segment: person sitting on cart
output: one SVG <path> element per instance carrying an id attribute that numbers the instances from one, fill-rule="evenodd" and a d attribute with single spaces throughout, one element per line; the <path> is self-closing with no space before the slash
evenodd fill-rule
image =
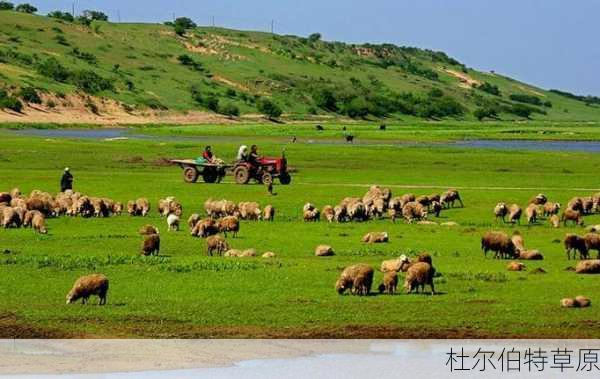
<path id="1" fill-rule="evenodd" d="M 244 162 L 248 161 L 248 147 L 245 145 L 241 145 L 238 151 L 237 157 L 236 160 L 240 162 Z"/>
<path id="2" fill-rule="evenodd" d="M 211 150 L 211 146 L 209 145 L 210 146 L 206 146 L 203 152 L 202 156 L 204 160 L 208 163 L 215 163 L 214 160 L 214 156 Z"/>

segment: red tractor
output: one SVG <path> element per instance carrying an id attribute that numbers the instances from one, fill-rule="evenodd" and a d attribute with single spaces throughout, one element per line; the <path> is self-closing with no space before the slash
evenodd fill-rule
<path id="1" fill-rule="evenodd" d="M 260 157 L 255 164 L 248 162 L 237 162 L 233 168 L 233 172 L 236 183 L 241 184 L 246 184 L 252 179 L 253 179 L 260 183 L 267 185 L 271 184 L 274 178 L 278 178 L 282 185 L 287 185 L 291 183 L 291 176 L 288 171 L 287 160 L 284 153 L 281 158 Z"/>

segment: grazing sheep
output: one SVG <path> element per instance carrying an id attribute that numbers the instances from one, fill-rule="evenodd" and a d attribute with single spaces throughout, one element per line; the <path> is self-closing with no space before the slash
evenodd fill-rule
<path id="1" fill-rule="evenodd" d="M 513 262 L 515 261 L 511 262 L 507 265 L 507 270 L 510 271 L 522 271 L 526 269 L 526 266 L 523 264 L 519 262 Z"/>
<path id="2" fill-rule="evenodd" d="M 388 260 L 382 262 L 381 264 L 380 271 L 384 273 L 392 271 L 397 272 L 401 271 L 403 264 L 406 260 L 406 256 L 402 255 L 402 256 L 396 259 Z"/>
<path id="3" fill-rule="evenodd" d="M 147 225 L 142 226 L 139 230 L 139 234 L 142 235 L 146 235 L 159 234 L 159 230 L 155 226 L 147 224 Z"/>
<path id="4" fill-rule="evenodd" d="M 560 226 L 560 219 L 558 215 L 552 215 L 550 218 L 550 224 L 555 228 L 559 228 Z"/>
<path id="5" fill-rule="evenodd" d="M 130 200 L 132 201 L 128 201 L 127 206 L 127 211 L 130 216 L 136 216 L 138 213 L 137 206 L 135 202 L 136 201 Z"/>
<path id="6" fill-rule="evenodd" d="M 105 203 L 102 199 L 93 197 L 89 199 L 91 203 L 93 208 L 93 213 L 94 217 L 107 217 L 109 212 L 107 207 Z"/>
<path id="7" fill-rule="evenodd" d="M 598 253 L 598 259 L 600 259 L 600 234 L 594 233 L 588 233 L 584 235 L 585 245 L 588 252 L 592 250 L 596 250 Z"/>
<path id="8" fill-rule="evenodd" d="M 583 199 L 579 197 L 573 197 L 567 204 L 567 209 L 570 209 L 575 211 L 582 212 L 584 211 L 583 204 Z"/>
<path id="9" fill-rule="evenodd" d="M 409 202 L 404 205 L 402 209 L 402 214 L 405 219 L 408 223 L 412 223 L 415 220 L 419 221 L 427 218 L 427 209 L 422 205 L 416 202 Z"/>
<path id="10" fill-rule="evenodd" d="M 355 221 L 365 221 L 367 218 L 367 211 L 366 207 L 362 201 L 358 200 L 357 201 L 353 201 L 349 203 L 346 207 L 348 216 L 349 219 Z"/>
<path id="11" fill-rule="evenodd" d="M 546 204 L 547 202 L 547 196 L 541 193 L 537 195 L 530 199 L 528 204 L 534 204 L 537 206 L 541 206 Z"/>
<path id="12" fill-rule="evenodd" d="M 255 220 L 255 221 L 260 219 L 262 214 L 259 204 L 255 202 L 242 202 L 238 204 L 241 219 L 246 220 Z"/>
<path id="13" fill-rule="evenodd" d="M 37 211 L 33 210 L 35 211 L 26 211 L 26 212 L 23 218 L 22 225 L 22 226 L 26 228 L 28 227 L 32 227 L 32 225 L 33 217 L 36 215 L 43 215 L 41 212 Z"/>
<path id="14" fill-rule="evenodd" d="M 599 274 L 600 272 L 600 260 L 596 259 L 597 260 L 582 260 L 578 262 L 575 269 L 576 273 L 583 274 Z"/>
<path id="15" fill-rule="evenodd" d="M 15 208 L 8 207 L 4 207 L 2 210 L 2 217 L 0 217 L 2 226 L 3 228 L 16 227 L 16 228 L 20 227 L 21 221 L 17 213 L 14 209 Z"/>
<path id="16" fill-rule="evenodd" d="M 150 234 L 145 236 L 142 244 L 141 253 L 143 256 L 159 255 L 160 251 L 160 236 L 157 234 Z"/>
<path id="17" fill-rule="evenodd" d="M 543 214 L 545 217 L 559 214 L 561 206 L 560 203 L 551 202 L 547 202 L 543 207 Z"/>
<path id="18" fill-rule="evenodd" d="M 419 292 L 419 288 L 420 286 L 422 293 L 426 284 L 430 286 L 432 295 L 435 294 L 433 279 L 435 274 L 435 270 L 429 263 L 423 262 L 416 262 L 409 267 L 406 274 L 404 286 L 406 293 L 410 293 L 414 291 Z"/>
<path id="19" fill-rule="evenodd" d="M 272 252 L 265 252 L 262 256 L 262 258 L 275 258 L 276 256 L 276 254 Z"/>
<path id="20" fill-rule="evenodd" d="M 439 218 L 443 207 L 439 201 L 432 201 L 430 204 L 430 209 L 433 214 L 437 217 Z"/>
<path id="21" fill-rule="evenodd" d="M 583 218 L 581 212 L 570 208 L 566 208 L 568 209 L 565 209 L 562 215 L 561 220 L 562 221 L 564 226 L 566 226 L 568 221 L 572 221 L 575 225 L 583 226 L 584 223 Z"/>
<path id="22" fill-rule="evenodd" d="M 100 274 L 93 274 L 91 275 L 83 276 L 76 280 L 72 288 L 66 296 L 66 304 L 70 304 L 75 302 L 79 299 L 82 299 L 82 304 L 86 304 L 90 296 L 95 295 L 99 296 L 99 305 L 105 305 L 107 300 L 107 294 L 109 287 L 109 282 L 107 276 Z"/>
<path id="23" fill-rule="evenodd" d="M 526 217 L 528 224 L 533 224 L 537 222 L 538 212 L 538 206 L 535 204 L 530 204 L 526 209 Z"/>
<path id="24" fill-rule="evenodd" d="M 337 293 L 341 295 L 347 290 L 350 290 L 352 294 L 361 296 L 368 295 L 371 289 L 374 273 L 372 267 L 366 264 L 357 264 L 346 268 L 345 268 L 336 282 L 335 287 Z"/>
<path id="25" fill-rule="evenodd" d="M 168 197 L 165 199 L 160 199 L 158 203 L 158 211 L 160 216 L 162 217 L 166 217 L 170 212 L 170 203 L 174 201 L 174 197 Z"/>
<path id="26" fill-rule="evenodd" d="M 581 259 L 587 259 L 588 255 L 588 251 L 585 239 L 577 235 L 569 233 L 565 235 L 564 243 L 565 251 L 568 259 L 571 259 L 570 253 L 573 252 L 573 258 L 575 259 L 578 252 Z"/>
<path id="27" fill-rule="evenodd" d="M 590 214 L 593 213 L 594 205 L 592 197 L 586 197 L 582 199 L 582 213 L 586 214 Z"/>
<path id="28" fill-rule="evenodd" d="M 397 272 L 393 271 L 389 271 L 391 272 L 386 272 L 384 275 L 383 281 L 378 288 L 380 293 L 386 293 L 392 295 L 396 292 L 398 280 L 398 276 Z"/>
<path id="29" fill-rule="evenodd" d="M 509 222 L 514 224 L 515 223 L 519 223 L 520 225 L 520 220 L 522 213 L 522 209 L 516 204 L 512 204 L 509 208 Z"/>
<path id="30" fill-rule="evenodd" d="M 174 213 L 170 213 L 167 217 L 167 223 L 169 232 L 170 231 L 179 231 L 180 217 Z"/>
<path id="31" fill-rule="evenodd" d="M 506 216 L 508 213 L 508 208 L 504 202 L 501 202 L 496 205 L 494 209 L 494 214 L 497 222 L 500 217 L 504 223 L 505 222 Z"/>
<path id="32" fill-rule="evenodd" d="M 327 221 L 331 223 L 332 222 L 335 220 L 335 212 L 334 208 L 330 205 L 325 205 L 322 210 L 322 214 Z"/>
<path id="33" fill-rule="evenodd" d="M 22 195 L 21 191 L 17 186 L 10 191 L 10 196 L 13 198 L 17 198 L 21 196 Z"/>
<path id="34" fill-rule="evenodd" d="M 484 256 L 487 256 L 487 252 L 491 251 L 495 252 L 495 258 L 515 258 L 516 254 L 516 248 L 514 244 L 510 238 L 505 233 L 501 232 L 487 232 L 481 239 L 481 248 L 484 252 Z"/>
<path id="35" fill-rule="evenodd" d="M 112 213 L 119 216 L 122 214 L 123 210 L 123 204 L 120 202 L 114 202 L 112 206 Z"/>
<path id="36" fill-rule="evenodd" d="M 578 295 L 580 296 L 576 296 L 574 300 L 578 307 L 582 308 L 587 307 L 589 307 L 591 304 L 591 300 L 588 298 L 584 296 Z"/>
<path id="37" fill-rule="evenodd" d="M 191 229 L 193 229 L 196 224 L 201 220 L 201 216 L 199 214 L 195 213 L 191 215 L 190 216 L 187 221 L 188 227 Z"/>
<path id="38" fill-rule="evenodd" d="M 315 256 L 320 257 L 328 256 L 332 256 L 335 255 L 334 251 L 332 247 L 328 245 L 318 245 L 315 250 Z"/>
<path id="39" fill-rule="evenodd" d="M 47 234 L 47 230 L 45 224 L 45 217 L 40 212 L 33 214 L 32 222 L 32 226 L 35 231 L 41 234 Z"/>
<path id="40" fill-rule="evenodd" d="M 320 220 L 320 213 L 318 209 L 314 208 L 310 210 L 305 210 L 303 213 L 303 220 L 306 222 L 316 222 Z"/>
<path id="41" fill-rule="evenodd" d="M 336 222 L 343 222 L 347 220 L 347 208 L 339 205 L 334 207 L 334 218 Z"/>
<path id="42" fill-rule="evenodd" d="M 388 233 L 384 232 L 371 232 L 367 234 L 362 238 L 362 242 L 367 243 L 386 243 L 390 240 L 389 239 Z"/>
<path id="43" fill-rule="evenodd" d="M 206 238 L 207 250 L 207 255 L 212 256 L 215 251 L 218 255 L 222 256 L 225 251 L 229 250 L 229 246 L 226 240 L 221 236 L 217 235 L 213 235 Z"/>
<path id="44" fill-rule="evenodd" d="M 214 219 L 209 218 L 198 221 L 194 227 L 191 231 L 192 236 L 204 238 L 218 234 L 219 230 L 218 224 Z"/>
<path id="45" fill-rule="evenodd" d="M 217 225 L 219 232 L 224 233 L 225 237 L 227 237 L 227 233 L 229 232 L 233 233 L 233 237 L 236 238 L 240 228 L 240 223 L 237 217 L 233 216 L 226 216 L 218 221 Z"/>
<path id="46" fill-rule="evenodd" d="M 273 206 L 271 205 L 266 205 L 263 210 L 263 215 L 262 217 L 263 221 L 273 221 L 275 216 L 275 210 Z"/>
<path id="47" fill-rule="evenodd" d="M 454 189 L 450 189 L 444 193 L 440 196 L 440 201 L 441 203 L 445 208 L 454 207 L 455 202 L 457 201 L 459 202 L 461 207 L 465 207 L 458 191 Z"/>
<path id="48" fill-rule="evenodd" d="M 136 200 L 135 204 L 136 204 L 137 213 L 143 217 L 147 216 L 150 211 L 150 204 L 147 198 L 141 198 Z"/>

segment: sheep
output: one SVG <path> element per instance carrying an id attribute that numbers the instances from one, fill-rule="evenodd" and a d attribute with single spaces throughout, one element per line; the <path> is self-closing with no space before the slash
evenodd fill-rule
<path id="1" fill-rule="evenodd" d="M 594 233 L 588 233 L 584 235 L 584 237 L 585 245 L 588 252 L 592 250 L 596 250 L 598 253 L 598 259 L 600 259 L 600 234 Z"/>
<path id="2" fill-rule="evenodd" d="M 515 231 L 512 236 L 511 239 L 512 242 L 515 247 L 515 251 L 518 253 L 525 251 L 524 241 L 521 234 L 517 231 Z"/>
<path id="3" fill-rule="evenodd" d="M 431 255 L 425 252 L 423 252 L 418 255 L 415 261 L 411 261 L 406 255 L 402 255 L 398 258 L 399 264 L 400 262 L 399 271 L 406 272 L 407 272 L 410 267 L 414 264 L 419 262 L 426 263 L 427 263 L 432 266 L 432 259 Z"/>
<path id="4" fill-rule="evenodd" d="M 396 292 L 398 280 L 398 276 L 397 272 L 393 271 L 389 271 L 391 272 L 386 272 L 384 275 L 383 281 L 378 288 L 380 293 L 386 293 L 392 295 Z"/>
<path id="5" fill-rule="evenodd" d="M 5 192 L 0 192 L 0 204 L 9 205 L 10 205 L 12 198 L 12 197 L 9 193 Z"/>
<path id="6" fill-rule="evenodd" d="M 568 221 L 570 221 L 577 225 L 582 226 L 583 226 L 584 223 L 583 218 L 581 212 L 570 208 L 568 208 L 563 211 L 563 213 L 561 217 L 561 221 L 562 221 L 564 226 L 566 226 Z"/>
<path id="7" fill-rule="evenodd" d="M 537 206 L 545 205 L 547 202 L 547 196 L 541 193 L 537 195 L 530 199 L 528 205 L 533 204 Z"/>
<path id="8" fill-rule="evenodd" d="M 150 234 L 145 236 L 142 245 L 141 251 L 141 255 L 148 256 L 155 255 L 159 255 L 160 251 L 160 238 L 159 234 Z"/>
<path id="9" fill-rule="evenodd" d="M 489 250 L 495 252 L 495 258 L 514 258 L 516 255 L 516 248 L 514 244 L 510 238 L 505 233 L 501 232 L 487 232 L 481 239 L 481 248 L 484 253 L 485 258 Z"/>
<path id="10" fill-rule="evenodd" d="M 526 266 L 523 264 L 519 262 L 513 262 L 515 261 L 511 262 L 507 265 L 507 270 L 510 271 L 522 271 L 526 269 Z"/>
<path id="11" fill-rule="evenodd" d="M 170 213 L 167 217 L 167 223 L 169 232 L 170 231 L 179 231 L 179 229 L 180 217 L 174 213 Z"/>
<path id="12" fill-rule="evenodd" d="M 460 203 L 461 207 L 465 207 L 458 191 L 454 189 L 449 189 L 449 190 L 442 194 L 440 198 L 440 201 L 443 206 L 447 208 L 452 207 L 454 207 L 455 202 L 457 201 Z"/>
<path id="13" fill-rule="evenodd" d="M 330 205 L 325 205 L 322 210 L 322 214 L 327 222 L 333 222 L 335 219 L 335 212 L 334 208 Z"/>
<path id="14" fill-rule="evenodd" d="M 574 300 L 577 306 L 581 308 L 588 307 L 591 305 L 591 300 L 588 298 L 584 296 L 578 295 L 580 296 L 576 296 Z"/>
<path id="15" fill-rule="evenodd" d="M 174 197 L 168 197 L 165 199 L 160 199 L 158 203 L 158 211 L 160 216 L 162 217 L 166 217 L 170 212 L 170 204 L 173 200 L 174 202 Z"/>
<path id="16" fill-rule="evenodd" d="M 349 202 L 346 208 L 347 209 L 348 219 L 356 221 L 363 221 L 367 219 L 367 210 L 363 202 L 359 200 L 355 201 Z"/>
<path id="17" fill-rule="evenodd" d="M 550 224 L 555 228 L 559 228 L 560 226 L 560 217 L 557 215 L 552 215 L 550 218 Z"/>
<path id="18" fill-rule="evenodd" d="M 582 212 L 584 211 L 583 204 L 583 199 L 579 197 L 575 197 L 571 199 L 570 199 L 568 203 L 567 204 L 567 209 L 570 209 L 575 211 Z"/>
<path id="19" fill-rule="evenodd" d="M 266 205 L 263 210 L 263 212 L 262 217 L 263 221 L 273 221 L 275 216 L 275 210 L 273 206 L 271 205 Z"/>
<path id="20" fill-rule="evenodd" d="M 86 304 L 90 296 L 95 295 L 99 296 L 99 305 L 105 305 L 107 301 L 107 294 L 109 287 L 109 280 L 105 275 L 99 274 L 93 274 L 91 275 L 83 276 L 77 279 L 72 288 L 66 296 L 66 304 L 70 304 L 75 302 L 79 299 L 82 299 L 82 304 Z"/>
<path id="21" fill-rule="evenodd" d="M 239 257 L 242 253 L 240 250 L 234 249 L 230 249 L 224 253 L 224 257 Z"/>
<path id="22" fill-rule="evenodd" d="M 35 231 L 41 234 L 47 234 L 47 230 L 45 224 L 45 217 L 39 212 L 35 214 L 34 213 L 32 220 L 32 226 Z"/>
<path id="23" fill-rule="evenodd" d="M 20 227 L 21 220 L 20 220 L 18 215 L 17 212 L 15 212 L 14 208 L 8 207 L 4 207 L 2 210 L 1 225 L 4 229 L 11 227 Z"/>
<path id="24" fill-rule="evenodd" d="M 234 238 L 237 237 L 240 227 L 240 223 L 237 217 L 233 216 L 226 216 L 218 221 L 217 225 L 219 232 L 224 233 L 225 237 L 227 237 L 227 232 L 232 232 Z"/>
<path id="25" fill-rule="evenodd" d="M 374 273 L 374 271 L 372 267 L 366 264 L 357 264 L 346 268 L 345 268 L 336 282 L 335 287 L 337 293 L 341 295 L 347 290 L 350 290 L 352 294 L 361 296 L 368 295 L 371 289 Z"/>
<path id="26" fill-rule="evenodd" d="M 94 208 L 90 198 L 86 196 L 81 196 L 83 197 L 78 198 L 74 205 L 75 211 L 75 213 L 87 218 L 88 217 L 92 217 L 94 214 Z"/>
<path id="27" fill-rule="evenodd" d="M 582 260 L 577 263 L 575 270 L 576 273 L 581 274 L 596 274 L 600 273 L 600 260 L 596 259 L 597 260 Z"/>
<path id="28" fill-rule="evenodd" d="M 401 271 L 403 264 L 407 258 L 404 255 L 396 259 L 388 260 L 382 262 L 381 264 L 380 271 L 384 273 L 392 271 L 397 272 Z"/>
<path id="29" fill-rule="evenodd" d="M 276 256 L 276 254 L 272 252 L 265 252 L 262 256 L 262 258 L 275 258 Z"/>
<path id="30" fill-rule="evenodd" d="M 561 307 L 566 308 L 573 308 L 577 306 L 577 305 L 574 299 L 568 298 L 564 298 L 560 300 Z"/>
<path id="31" fill-rule="evenodd" d="M 386 243 L 390 240 L 389 239 L 388 233 L 384 232 L 371 232 L 367 234 L 362 238 L 362 242 L 367 243 Z"/>
<path id="32" fill-rule="evenodd" d="M 530 204 L 526 209 L 526 217 L 528 224 L 533 224 L 537 222 L 538 212 L 538 206 L 535 204 Z"/>
<path id="33" fill-rule="evenodd" d="M 547 202 L 543 207 L 543 214 L 545 217 L 554 215 L 558 215 L 561 207 L 560 203 L 551 202 Z"/>
<path id="34" fill-rule="evenodd" d="M 201 216 L 199 214 L 195 213 L 191 215 L 190 216 L 187 221 L 187 224 L 190 229 L 193 229 L 196 224 L 201 220 Z"/>
<path id="35" fill-rule="evenodd" d="M 207 251 L 207 255 L 212 256 L 215 251 L 218 255 L 222 256 L 225 251 L 229 250 L 229 246 L 226 240 L 221 236 L 217 235 L 213 235 L 206 238 Z"/>
<path id="36" fill-rule="evenodd" d="M 241 202 L 238 206 L 240 214 L 241 219 L 246 220 L 255 220 L 255 221 L 260 219 L 262 214 L 259 204 L 255 202 Z"/>
<path id="37" fill-rule="evenodd" d="M 112 213 L 115 215 L 121 215 L 123 211 L 123 203 L 119 202 L 114 202 L 112 206 Z"/>
<path id="38" fill-rule="evenodd" d="M 592 197 L 586 197 L 582 199 L 582 212 L 585 214 L 589 214 L 593 213 L 594 205 Z"/>
<path id="39" fill-rule="evenodd" d="M 402 209 L 402 214 L 405 219 L 408 223 L 412 223 L 415 220 L 422 220 L 427 218 L 427 212 L 426 208 L 422 205 L 418 203 L 414 202 L 409 202 L 404 205 Z"/>
<path id="40" fill-rule="evenodd" d="M 416 262 L 409 267 L 406 274 L 404 286 L 406 293 L 411 293 L 415 289 L 417 293 L 420 286 L 423 292 L 426 284 L 430 286 L 432 295 L 435 294 L 435 290 L 433 280 L 435 274 L 435 270 L 429 263 L 423 262 Z"/>
<path id="41" fill-rule="evenodd" d="M 441 210 L 442 212 L 443 207 L 439 201 L 435 201 L 435 200 L 430 203 L 430 208 L 431 212 L 435 215 L 435 217 L 439 218 L 440 216 Z"/>
<path id="42" fill-rule="evenodd" d="M 328 245 L 318 245 L 315 250 L 315 256 L 320 257 L 328 256 L 332 256 L 336 254 L 335 253 L 332 247 Z"/>
<path id="43" fill-rule="evenodd" d="M 21 196 L 22 195 L 21 191 L 18 187 L 14 187 L 9 193 L 12 198 L 17 198 Z"/>
<path id="44" fill-rule="evenodd" d="M 27 211 L 23 217 L 22 226 L 26 228 L 28 227 L 32 227 L 32 222 L 34 215 L 38 214 L 41 215 L 42 215 L 42 213 L 34 210 L 35 211 Z"/>
<path id="45" fill-rule="evenodd" d="M 21 227 L 25 216 L 28 211 L 27 212 L 26 208 L 20 207 L 13 207 L 13 209 L 17 215 L 19 220 L 18 221 L 18 226 Z"/>
<path id="46" fill-rule="evenodd" d="M 256 257 L 257 255 L 257 253 L 255 249 L 252 248 L 244 250 L 241 254 L 240 257 Z"/>
<path id="47" fill-rule="evenodd" d="M 316 222 L 320 220 L 320 213 L 318 209 L 315 208 L 311 210 L 305 210 L 303 213 L 303 220 L 306 222 Z"/>
<path id="48" fill-rule="evenodd" d="M 522 250 L 524 251 L 519 251 L 518 254 L 517 259 L 526 260 L 543 260 L 543 256 L 541 252 L 537 250 Z"/>
<path id="49" fill-rule="evenodd" d="M 504 223 L 505 222 L 506 216 L 508 213 L 508 208 L 506 204 L 507 203 L 501 202 L 496 205 L 494 209 L 494 214 L 497 222 L 500 217 Z"/>
<path id="50" fill-rule="evenodd" d="M 137 213 L 143 217 L 147 216 L 150 210 L 150 205 L 149 201 L 145 198 L 140 198 L 135 201 L 137 212 Z"/>
<path id="51" fill-rule="evenodd" d="M 138 231 L 140 235 L 146 235 L 159 234 L 159 230 L 155 226 L 147 224 L 147 225 L 142 226 Z"/>
<path id="52" fill-rule="evenodd" d="M 130 216 L 136 216 L 138 213 L 137 206 L 135 202 L 136 201 L 130 200 L 132 201 L 128 201 L 127 206 L 127 211 Z"/>
<path id="53" fill-rule="evenodd" d="M 516 204 L 512 204 L 509 208 L 509 222 L 514 224 L 515 223 L 519 223 L 520 225 L 520 220 L 522 213 L 522 209 Z"/>
<path id="54" fill-rule="evenodd" d="M 191 231 L 192 236 L 204 238 L 215 235 L 219 233 L 218 223 L 212 219 L 208 218 L 198 221 L 194 227 Z"/>
<path id="55" fill-rule="evenodd" d="M 339 205 L 334 207 L 334 218 L 337 223 L 342 222 L 346 220 L 347 218 L 347 209 L 344 207 Z"/>
<path id="56" fill-rule="evenodd" d="M 564 244 L 565 250 L 568 260 L 572 259 L 571 258 L 570 253 L 573 252 L 573 258 L 575 259 L 578 252 L 581 259 L 587 259 L 588 255 L 588 251 L 585 239 L 577 235 L 569 233 L 565 237 L 563 242 Z"/>
<path id="57" fill-rule="evenodd" d="M 37 210 L 48 216 L 52 215 L 53 209 L 51 202 L 51 197 L 48 195 L 39 193 L 41 194 L 35 194 L 35 196 L 30 196 L 26 201 L 26 206 L 27 210 Z"/>
<path id="58" fill-rule="evenodd" d="M 109 212 L 107 207 L 105 203 L 102 199 L 93 197 L 89 199 L 93 208 L 93 213 L 94 217 L 107 217 Z"/>

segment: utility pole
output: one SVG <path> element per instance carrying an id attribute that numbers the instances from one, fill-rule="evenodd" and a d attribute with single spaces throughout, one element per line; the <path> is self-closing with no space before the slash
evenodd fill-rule
<path id="1" fill-rule="evenodd" d="M 75 17 L 75 3 L 73 0 L 72 5 L 72 16 Z"/>
<path id="2" fill-rule="evenodd" d="M 214 29 L 215 25 L 215 16 L 212 16 L 212 26 Z"/>
<path id="3" fill-rule="evenodd" d="M 121 23 L 121 21 L 120 10 L 117 10 L 117 18 L 119 23 Z"/>
<path id="4" fill-rule="evenodd" d="M 274 34 L 274 20 L 271 20 L 271 34 Z"/>

